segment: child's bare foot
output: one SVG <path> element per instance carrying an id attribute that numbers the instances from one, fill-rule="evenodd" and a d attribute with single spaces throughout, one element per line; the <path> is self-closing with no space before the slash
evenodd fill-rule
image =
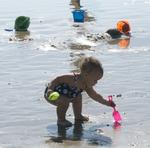
<path id="1" fill-rule="evenodd" d="M 58 121 L 57 124 L 58 126 L 67 127 L 71 127 L 72 125 L 72 123 L 70 121 L 66 120 L 64 121 Z"/>
<path id="2" fill-rule="evenodd" d="M 75 121 L 77 123 L 81 123 L 89 121 L 89 117 L 81 115 L 80 118 L 76 118 Z"/>

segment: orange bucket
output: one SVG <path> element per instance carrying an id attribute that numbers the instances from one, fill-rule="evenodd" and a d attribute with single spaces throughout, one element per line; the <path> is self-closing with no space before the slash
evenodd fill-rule
<path id="1" fill-rule="evenodd" d="M 126 20 L 121 20 L 123 21 L 119 21 L 117 24 L 117 30 L 123 33 L 128 34 L 130 31 L 130 26 L 128 21 Z"/>

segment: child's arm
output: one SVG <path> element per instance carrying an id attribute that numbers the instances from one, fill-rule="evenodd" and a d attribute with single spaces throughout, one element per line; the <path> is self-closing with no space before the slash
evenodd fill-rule
<path id="1" fill-rule="evenodd" d="M 99 94 L 91 87 L 92 88 L 88 88 L 85 90 L 90 97 L 94 100 L 98 102 L 107 106 L 115 107 L 116 106 L 114 102 L 113 101 L 111 102 L 106 100 Z"/>

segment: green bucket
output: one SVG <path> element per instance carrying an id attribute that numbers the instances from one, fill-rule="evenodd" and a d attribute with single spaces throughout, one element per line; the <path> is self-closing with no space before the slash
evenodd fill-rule
<path id="1" fill-rule="evenodd" d="M 15 27 L 15 31 L 27 31 L 28 28 L 30 24 L 30 18 L 25 16 L 20 16 L 16 18 L 15 22 L 15 26 L 13 27 Z"/>

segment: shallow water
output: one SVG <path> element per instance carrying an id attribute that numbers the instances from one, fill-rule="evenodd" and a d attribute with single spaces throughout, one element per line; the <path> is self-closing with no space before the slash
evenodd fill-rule
<path id="1" fill-rule="evenodd" d="M 141 148 L 149 148 L 150 130 L 150 118 L 149 114 L 150 108 L 150 103 L 149 99 L 150 95 L 150 67 L 149 69 L 150 44 L 149 40 L 150 36 L 149 28 L 150 22 L 150 16 L 149 12 L 150 4 L 150 0 L 114 0 L 114 2 L 98 0 L 94 1 L 86 0 L 81 1 L 82 9 L 86 10 L 88 14 L 87 21 L 83 24 L 73 24 L 72 11 L 75 6 L 71 5 L 71 1 L 59 0 L 52 1 L 48 0 L 21 0 L 0 0 L 0 70 L 0 140 L 0 148 L 22 148 L 26 147 L 37 148 L 73 147 L 97 147 L 128 148 L 132 147 Z M 55 107 L 49 104 L 43 99 L 43 95 L 45 84 L 57 75 L 74 71 L 78 69 L 77 65 L 78 61 L 84 55 L 91 55 L 96 57 L 102 62 L 105 72 L 103 79 L 94 87 L 105 97 L 111 94 L 121 94 L 121 97 L 114 97 L 117 107 L 123 117 L 122 126 L 114 129 L 113 125 L 111 109 L 94 102 L 83 93 L 83 113 L 89 115 L 91 121 L 82 126 L 78 125 L 66 130 L 61 130 L 57 129 Z M 121 19 L 128 19 L 131 24 L 132 35 L 128 48 L 121 48 L 117 42 L 110 43 L 103 41 L 94 43 L 86 40 L 83 36 L 84 33 L 95 33 L 104 32 L 109 28 L 115 27 L 116 22 Z M 30 16 L 31 20 L 30 29 L 30 35 L 26 35 L 25 38 L 32 39 L 24 41 L 9 41 L 9 38 L 15 38 L 15 32 L 8 32 L 3 29 L 13 28 L 15 18 L 20 15 Z M 70 107 L 66 118 L 73 122 L 73 115 Z"/>

